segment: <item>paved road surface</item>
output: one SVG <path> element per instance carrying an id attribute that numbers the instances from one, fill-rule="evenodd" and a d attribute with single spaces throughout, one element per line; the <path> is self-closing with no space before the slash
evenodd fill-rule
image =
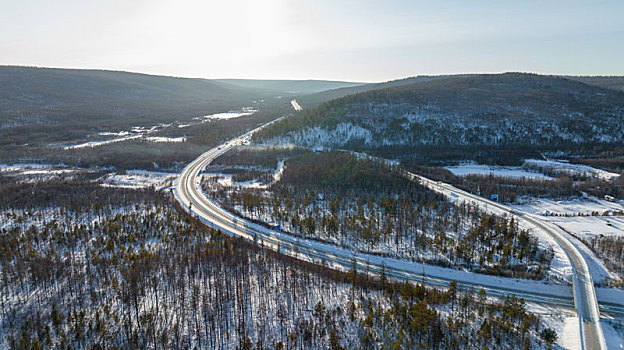
<path id="1" fill-rule="evenodd" d="M 227 233 L 258 241 L 272 248 L 305 260 L 324 263 L 336 268 L 347 270 L 355 267 L 360 271 L 368 271 L 379 274 L 383 269 L 387 275 L 435 285 L 446 286 L 452 280 L 441 276 L 428 276 L 416 270 L 399 265 L 387 263 L 390 259 L 352 252 L 346 249 L 315 241 L 302 239 L 244 220 L 229 213 L 207 198 L 200 189 L 201 171 L 214 159 L 236 145 L 247 143 L 252 134 L 263 126 L 240 137 L 228 142 L 205 153 L 192 162 L 183 170 L 176 187 L 176 198 L 188 209 L 208 224 Z M 415 174 L 407 173 L 412 179 L 437 190 L 445 190 L 459 195 L 466 196 L 485 204 L 496 207 L 547 232 L 561 245 L 571 261 L 574 272 L 574 305 L 579 316 L 583 349 L 606 349 L 599 321 L 599 311 L 592 280 L 585 261 L 576 248 L 555 228 L 543 222 L 539 218 L 465 192 L 443 183 L 433 181 Z M 488 294 L 504 296 L 513 293 L 528 300 L 560 305 L 571 305 L 571 299 L 561 295 L 533 293 L 521 290 L 476 282 L 476 284 L 486 289 Z"/>

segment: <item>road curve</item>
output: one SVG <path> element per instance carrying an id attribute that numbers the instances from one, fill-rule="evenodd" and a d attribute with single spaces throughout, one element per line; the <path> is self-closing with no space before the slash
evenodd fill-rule
<path id="1" fill-rule="evenodd" d="M 426 274 L 412 264 L 403 264 L 394 259 L 359 253 L 333 245 L 296 237 L 252 223 L 228 212 L 206 197 L 200 189 L 201 171 L 213 160 L 234 146 L 247 143 L 253 133 L 270 124 L 268 123 L 203 154 L 189 164 L 182 172 L 176 185 L 175 197 L 184 207 L 207 224 L 228 234 L 253 240 L 286 254 L 308 261 L 327 264 L 331 267 L 343 270 L 355 269 L 379 274 L 382 270 L 389 276 L 441 286 L 446 286 L 454 279 L 441 275 Z M 406 173 L 410 178 L 436 190 L 444 190 L 463 195 L 488 205 L 496 207 L 547 232 L 561 245 L 571 261 L 574 273 L 573 288 L 573 301 L 579 317 L 583 349 L 607 349 L 599 322 L 599 311 L 593 284 L 586 262 L 575 247 L 556 229 L 533 216 L 471 194 L 446 184 L 437 182 L 411 173 Z M 529 300 L 545 303 L 566 306 L 572 306 L 572 298 L 551 293 L 536 293 L 488 283 L 457 281 L 465 287 L 479 286 L 483 288 L 491 295 L 505 296 L 511 293 Z"/>
<path id="2" fill-rule="evenodd" d="M 543 221 L 537 216 L 520 211 L 456 188 L 450 185 L 434 181 L 419 175 L 407 173 L 409 177 L 434 190 L 438 188 L 460 195 L 468 197 L 483 204 L 495 207 L 506 212 L 523 221 L 527 222 L 550 235 L 563 249 L 571 263 L 573 270 L 573 280 L 574 302 L 579 319 L 579 325 L 582 343 L 582 349 L 593 350 L 607 349 L 600 324 L 599 307 L 596 297 L 594 286 L 589 269 L 585 260 L 575 246 L 565 237 L 560 229 Z"/>

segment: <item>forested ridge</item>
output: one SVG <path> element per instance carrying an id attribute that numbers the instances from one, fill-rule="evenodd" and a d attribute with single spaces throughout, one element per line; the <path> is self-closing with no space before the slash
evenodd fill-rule
<path id="1" fill-rule="evenodd" d="M 624 92 L 590 85 L 560 77 L 514 73 L 441 77 L 349 95 L 325 103 L 266 128 L 256 136 L 257 140 L 270 143 L 288 141 L 307 146 L 339 147 L 406 161 L 416 160 L 422 164 L 433 164 L 450 161 L 471 160 L 488 164 L 519 164 L 523 158 L 537 158 L 541 152 L 561 152 L 591 156 L 603 150 L 614 150 L 621 146 L 624 121 Z"/>

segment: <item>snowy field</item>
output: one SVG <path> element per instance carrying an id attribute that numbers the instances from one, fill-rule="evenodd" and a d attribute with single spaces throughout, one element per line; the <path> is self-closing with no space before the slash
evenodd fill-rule
<path id="1" fill-rule="evenodd" d="M 144 188 L 153 187 L 158 190 L 165 189 L 172 186 L 179 174 L 159 172 L 152 172 L 141 170 L 130 170 L 123 174 L 112 174 L 107 177 L 103 186 L 110 187 L 133 188 Z"/>
<path id="2" fill-rule="evenodd" d="M 285 164 L 284 160 L 280 160 L 271 177 L 271 181 L 267 183 L 257 179 L 241 182 L 233 181 L 233 175 L 229 174 L 212 172 L 207 172 L 203 174 L 203 181 L 210 183 L 211 182 L 216 183 L 220 186 L 224 187 L 266 189 L 273 184 L 281 179 L 281 177 L 285 169 Z M 251 170 L 253 167 L 236 167 L 237 169 L 242 168 Z"/>
<path id="3" fill-rule="evenodd" d="M 566 161 L 558 160 L 544 160 L 526 159 L 523 167 L 527 168 L 531 167 L 546 170 L 550 172 L 561 173 L 573 176 L 583 176 L 592 178 L 598 178 L 606 180 L 611 180 L 620 176 L 619 174 L 613 173 L 599 169 L 594 168 L 590 166 L 578 164 L 572 164 Z"/>
<path id="4" fill-rule="evenodd" d="M 73 149 L 88 148 L 92 148 L 102 146 L 108 144 L 115 143 L 132 140 L 139 140 L 137 139 L 145 140 L 151 142 L 170 142 L 175 143 L 182 142 L 186 141 L 187 137 L 176 137 L 174 138 L 158 136 L 146 136 L 156 131 L 153 127 L 152 129 L 142 130 L 144 129 L 132 129 L 136 134 L 114 138 L 106 140 L 90 141 L 78 144 L 65 146 L 63 148 L 66 150 Z"/>
<path id="5" fill-rule="evenodd" d="M 557 342 L 553 345 L 552 350 L 564 349 L 569 350 L 581 350 L 579 331 L 579 320 L 574 309 L 568 308 L 553 307 L 547 305 L 531 303 L 527 303 L 527 310 L 532 313 L 540 316 L 545 325 L 555 330 L 558 336 Z M 605 339 L 606 344 L 608 349 L 624 349 L 624 320 L 610 317 L 604 315 L 601 319 L 601 326 Z"/>
<path id="6" fill-rule="evenodd" d="M 480 164 L 463 164 L 461 165 L 443 167 L 450 171 L 455 175 L 461 177 L 473 174 L 480 175 L 490 175 L 501 177 L 543 179 L 548 180 L 553 178 L 537 172 L 529 172 L 521 167 L 501 166 L 495 166 Z"/>
<path id="7" fill-rule="evenodd" d="M 541 304 L 527 303 L 527 310 L 532 313 L 540 316 L 545 324 L 556 331 L 558 336 L 557 342 L 553 345 L 552 349 L 581 350 L 580 343 L 579 324 L 579 320 L 575 310 L 571 308 L 565 308 L 557 307 Z"/>
<path id="8" fill-rule="evenodd" d="M 107 137 L 111 137 L 106 139 L 89 141 L 71 145 L 63 145 L 63 149 L 67 150 L 71 149 L 90 148 L 98 147 L 108 144 L 140 139 L 152 142 L 173 142 L 171 143 L 185 142 L 188 137 L 174 137 L 150 136 L 171 126 L 173 124 L 164 124 L 162 123 L 151 127 L 144 127 L 136 126 L 128 130 L 113 132 L 108 131 L 99 133 L 91 136 Z M 254 114 L 257 110 L 251 107 L 246 107 L 238 111 L 233 111 L 202 116 L 193 118 L 191 123 L 183 124 L 177 123 L 177 128 L 184 128 L 205 123 L 214 120 L 220 120 L 237 118 Z"/>
<path id="9" fill-rule="evenodd" d="M 68 168 L 61 164 L 60 165 L 40 164 L 16 164 L 10 165 L 4 164 L 0 164 L 0 175 L 13 178 L 15 182 L 19 183 L 28 182 L 34 182 L 47 181 L 57 179 L 72 179 L 75 175 L 88 170 L 82 169 Z"/>
<path id="10" fill-rule="evenodd" d="M 258 110 L 251 107 L 245 107 L 238 111 L 232 111 L 221 113 L 212 114 L 192 118 L 193 122 L 185 124 L 178 124 L 177 127 L 180 128 L 184 128 L 189 127 L 195 125 L 202 124 L 214 120 L 224 120 L 237 118 L 254 114 Z"/>
<path id="11" fill-rule="evenodd" d="M 526 159 L 522 166 L 497 166 L 491 165 L 470 163 L 444 167 L 455 175 L 462 177 L 472 174 L 479 175 L 491 175 L 500 177 L 525 178 L 544 180 L 553 179 L 550 175 L 556 175 L 563 174 L 571 176 L 582 176 L 592 178 L 598 178 L 606 180 L 611 180 L 616 178 L 620 175 L 585 165 L 573 164 L 563 161 Z"/>
<path id="12" fill-rule="evenodd" d="M 575 216 L 582 215 L 591 215 L 595 213 L 602 216 L 605 212 L 611 214 L 620 211 L 624 211 L 624 201 L 612 202 L 592 196 L 585 196 L 587 197 L 567 200 L 535 199 L 536 198 L 523 198 L 519 199 L 519 204 L 513 204 L 512 206 L 527 212 L 540 215 L 571 215 Z"/>
<path id="13" fill-rule="evenodd" d="M 605 213 L 610 214 L 621 212 L 624 208 L 621 202 L 615 203 L 588 196 L 584 198 L 565 201 L 555 201 L 547 199 L 536 199 L 517 205 L 510 206 L 530 213 L 543 215 L 543 220 L 554 224 L 561 228 L 568 233 L 568 238 L 577 248 L 585 258 L 595 283 L 601 283 L 605 278 L 618 279 L 617 275 L 607 269 L 603 261 L 584 244 L 578 239 L 587 240 L 597 236 L 624 236 L 624 216 L 601 216 Z M 592 213 L 599 213 L 593 217 Z"/>

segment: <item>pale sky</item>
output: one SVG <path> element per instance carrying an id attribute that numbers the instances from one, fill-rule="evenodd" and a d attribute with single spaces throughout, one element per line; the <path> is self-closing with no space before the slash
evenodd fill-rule
<path id="1" fill-rule="evenodd" d="M 187 77 L 228 78 L 325 79 L 359 81 L 381 81 L 425 74 L 519 71 L 558 74 L 593 75 L 624 75 L 624 1 L 509 1 L 495 0 L 489 1 L 301 0 L 28 0 L 0 0 L 0 65 L 21 65 L 55 67 L 108 69 Z"/>

